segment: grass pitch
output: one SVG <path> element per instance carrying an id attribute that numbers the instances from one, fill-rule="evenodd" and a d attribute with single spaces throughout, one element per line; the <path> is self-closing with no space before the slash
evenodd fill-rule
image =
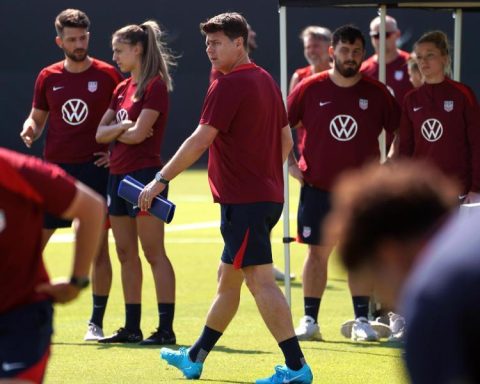
<path id="1" fill-rule="evenodd" d="M 177 286 L 176 312 L 174 327 L 179 345 L 192 345 L 203 326 L 205 317 L 215 293 L 217 268 L 222 248 L 222 241 L 219 229 L 219 206 L 212 203 L 205 171 L 188 171 L 173 181 L 169 196 L 177 205 L 176 215 L 172 223 L 166 226 L 166 248 L 176 272 Z M 82 294 L 78 300 L 66 306 L 56 305 L 55 328 L 51 358 L 46 377 L 45 383 L 171 383 L 184 382 L 180 372 L 159 359 L 159 348 L 130 345 L 103 345 L 82 341 L 91 309 L 91 291 Z M 372 343 L 355 343 L 342 337 L 339 331 L 341 322 L 354 317 L 345 274 L 334 256 L 330 260 L 328 285 L 323 299 L 319 318 L 325 342 L 303 342 L 301 346 L 314 374 L 314 382 L 327 384 L 360 383 L 402 384 L 408 382 L 402 367 L 401 351 L 399 345 L 385 341 Z M 243 287 L 241 305 L 235 318 L 206 361 L 201 381 L 212 383 L 253 383 L 255 379 L 272 375 L 275 364 L 283 364 L 283 357 L 276 343 L 264 324 L 246 287 Z M 124 308 L 119 269 L 113 242 L 110 249 L 114 271 L 113 284 L 104 322 L 104 332 L 109 334 L 124 324 Z M 51 277 L 70 276 L 72 244 L 59 236 L 46 247 L 45 258 Z M 152 277 L 147 262 L 142 260 L 144 269 L 142 327 L 145 338 L 157 327 L 157 309 Z M 297 278 L 292 284 L 292 310 L 295 325 L 303 314 L 303 299 L 300 279 L 306 247 L 298 244 L 291 244 L 291 267 Z M 275 264 L 283 269 L 282 221 L 274 229 L 272 237 Z M 291 179 L 291 217 L 295 218 L 299 185 Z M 290 227 L 293 234 L 297 223 L 292 218 Z M 62 230 L 57 234 L 69 236 L 71 230 Z"/>

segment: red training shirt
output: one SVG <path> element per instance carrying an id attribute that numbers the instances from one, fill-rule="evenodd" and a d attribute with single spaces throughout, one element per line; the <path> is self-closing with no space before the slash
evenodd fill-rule
<path id="1" fill-rule="evenodd" d="M 37 158 L 23 155 L 0 147 L 0 304 L 0 314 L 21 306 L 37 301 L 46 299 L 45 295 L 36 294 L 35 288 L 40 284 L 49 280 L 42 258 L 41 241 L 44 216 L 45 211 L 54 215 L 61 215 L 70 205 L 76 193 L 75 181 L 62 170 L 56 166 L 46 163 Z"/>
<path id="2" fill-rule="evenodd" d="M 407 94 L 404 101 L 400 130 L 400 144 L 399 151 L 401 155 L 430 160 L 444 172 L 448 175 L 456 178 L 461 184 L 464 193 L 471 191 L 480 192 L 480 111 L 475 95 L 469 87 L 446 77 L 443 82 L 438 84 L 425 84 Z"/>
<path id="3" fill-rule="evenodd" d="M 398 104 L 384 85 L 373 79 L 364 76 L 354 85 L 350 87 L 340 87 L 333 83 L 326 71 L 303 80 L 293 91 L 288 98 L 288 113 L 290 124 L 294 128 L 300 121 L 305 129 L 304 150 L 299 161 L 299 166 L 302 171 L 305 182 L 319 189 L 330 191 L 332 186 L 339 174 L 348 169 L 358 167 L 368 161 L 380 158 L 378 136 L 383 128 L 389 132 L 394 132 L 398 127 L 400 112 Z"/>
<path id="4" fill-rule="evenodd" d="M 280 91 L 276 83 L 266 71 L 253 63 L 237 66 L 233 71 L 218 78 L 209 88 L 204 103 L 200 120 L 200 124 L 213 126 L 219 132 L 209 150 L 208 176 L 214 201 L 224 204 L 235 204 L 259 202 L 283 202 L 282 141 L 282 128 L 288 125 L 285 109 Z"/>
<path id="5" fill-rule="evenodd" d="M 143 109 L 151 109 L 159 112 L 159 115 L 153 126 L 153 136 L 147 138 L 139 144 L 127 144 L 116 141 L 113 146 L 110 162 L 110 174 L 125 174 L 137 170 L 149 167 L 155 167 L 160 168 L 162 164 L 160 155 L 168 114 L 169 104 L 169 100 L 167 88 L 164 82 L 160 76 L 156 76 L 150 80 L 141 99 L 134 102 L 133 98 L 138 84 L 132 83 L 131 78 L 126 79 L 116 88 L 109 108 L 115 111 L 117 122 L 128 120 L 135 122 Z"/>
<path id="6" fill-rule="evenodd" d="M 33 108 L 50 112 L 44 150 L 44 156 L 46 160 L 57 163 L 81 163 L 94 161 L 94 152 L 104 151 L 108 150 L 108 145 L 96 143 L 95 136 L 98 125 L 109 104 L 113 90 L 121 80 L 121 76 L 112 65 L 93 58 L 92 64 L 88 69 L 80 73 L 72 73 L 65 70 L 63 61 L 56 63 L 45 68 L 38 74 L 34 89 Z"/>

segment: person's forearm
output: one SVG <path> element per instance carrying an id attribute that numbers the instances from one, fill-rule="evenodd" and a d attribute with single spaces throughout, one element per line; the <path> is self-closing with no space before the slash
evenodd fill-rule
<path id="1" fill-rule="evenodd" d="M 135 125 L 122 133 L 117 139 L 120 142 L 127 144 L 138 144 L 142 142 L 146 139 L 146 135 L 140 132 Z"/>
<path id="2" fill-rule="evenodd" d="M 115 140 L 124 133 L 127 128 L 123 122 L 115 124 L 99 126 L 97 130 L 96 137 L 96 141 L 99 143 L 109 143 Z"/>

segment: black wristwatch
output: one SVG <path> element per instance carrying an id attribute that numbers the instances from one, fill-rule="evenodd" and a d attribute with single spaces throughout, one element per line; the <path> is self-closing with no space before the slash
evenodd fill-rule
<path id="1" fill-rule="evenodd" d="M 169 180 L 165 179 L 161 173 L 161 171 L 158 171 L 155 176 L 155 180 L 159 183 L 161 183 L 167 186 L 169 184 Z"/>
<path id="2" fill-rule="evenodd" d="M 72 276 L 69 281 L 69 284 L 74 286 L 80 289 L 80 290 L 85 288 L 89 286 L 90 280 L 88 277 L 80 277 Z"/>

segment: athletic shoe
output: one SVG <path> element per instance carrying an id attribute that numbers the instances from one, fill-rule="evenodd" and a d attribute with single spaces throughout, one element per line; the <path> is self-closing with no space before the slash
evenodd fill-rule
<path id="1" fill-rule="evenodd" d="M 182 347 L 177 351 L 172 349 L 166 348 L 161 348 L 160 353 L 161 358 L 171 365 L 179 369 L 187 379 L 199 379 L 201 375 L 203 368 L 203 363 L 195 362 L 191 361 L 188 353 L 189 349 Z"/>
<path id="2" fill-rule="evenodd" d="M 389 338 L 392 332 L 389 326 L 381 322 L 377 321 L 370 321 L 369 323 L 371 327 L 377 334 L 379 338 Z M 343 336 L 347 338 L 352 338 L 352 330 L 354 323 L 355 325 L 355 320 L 348 320 L 342 324 L 340 331 Z"/>
<path id="3" fill-rule="evenodd" d="M 89 322 L 86 334 L 85 333 L 84 340 L 87 341 L 96 341 L 104 337 L 104 334 L 102 328 L 93 323 Z"/>
<path id="4" fill-rule="evenodd" d="M 273 269 L 275 281 L 285 281 L 285 274 L 281 270 L 274 266 Z M 295 280 L 296 276 L 294 274 L 290 274 L 290 280 Z"/>
<path id="5" fill-rule="evenodd" d="M 391 334 L 389 338 L 389 341 L 403 341 L 405 337 L 405 318 L 398 314 L 396 314 L 392 312 L 388 313 L 390 320 L 389 326 L 390 324 Z"/>
<path id="6" fill-rule="evenodd" d="M 351 339 L 354 341 L 378 341 L 379 339 L 378 335 L 372 327 L 368 320 L 364 317 L 358 317 L 353 324 L 351 332 Z"/>
<path id="7" fill-rule="evenodd" d="M 98 342 L 101 343 L 137 343 L 143 340 L 143 335 L 141 331 L 142 330 L 132 331 L 122 327 L 115 332 L 111 336 L 99 339 Z"/>
<path id="8" fill-rule="evenodd" d="M 174 332 L 172 331 L 160 330 L 160 328 L 156 328 L 158 329 L 150 335 L 147 339 L 145 339 L 138 344 L 143 345 L 172 345 L 176 344 L 176 337 Z"/>
<path id="9" fill-rule="evenodd" d="M 301 369 L 296 371 L 290 369 L 286 366 L 281 366 L 279 365 L 275 367 L 275 374 L 268 378 L 256 380 L 256 384 L 280 384 L 284 383 L 301 384 L 309 384 L 313 382 L 313 375 L 309 366 L 306 363 Z"/>
<path id="10" fill-rule="evenodd" d="M 295 333 L 299 341 L 323 341 L 319 326 L 311 316 L 304 316 L 300 321 L 300 325 L 295 329 Z"/>

